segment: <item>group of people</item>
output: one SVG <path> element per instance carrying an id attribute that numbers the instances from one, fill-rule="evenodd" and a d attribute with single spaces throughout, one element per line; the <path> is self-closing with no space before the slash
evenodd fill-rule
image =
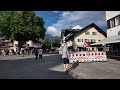
<path id="1" fill-rule="evenodd" d="M 13 55 L 11 54 L 15 55 L 15 53 L 13 49 L 5 49 L 0 51 L 0 55 L 5 55 L 3 56 L 8 55 Z"/>
<path id="2" fill-rule="evenodd" d="M 62 58 L 64 62 L 64 71 L 65 73 L 68 72 L 69 60 L 69 52 L 67 48 L 68 48 L 67 43 L 65 41 L 62 49 Z M 37 48 L 35 51 L 36 60 L 42 60 L 43 49 L 41 48 Z"/>

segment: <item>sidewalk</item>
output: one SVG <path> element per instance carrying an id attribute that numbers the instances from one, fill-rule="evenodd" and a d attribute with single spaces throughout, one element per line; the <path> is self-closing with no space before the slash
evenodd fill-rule
<path id="1" fill-rule="evenodd" d="M 73 65 L 73 67 L 69 72 L 68 74 L 72 75 L 74 78 L 79 79 L 120 79 L 120 60 L 110 59 L 108 59 L 108 62 L 96 62 L 86 63 L 88 62 L 84 63 L 74 63 L 77 65 Z M 70 67 L 72 66 L 71 64 Z"/>
<path id="2" fill-rule="evenodd" d="M 24 55 L 22 58 L 22 55 L 13 55 L 7 56 L 9 55 L 4 56 L 0 55 L 0 60 L 16 60 L 17 58 L 17 60 L 21 59 L 34 58 L 35 58 L 35 55 Z"/>
<path id="3" fill-rule="evenodd" d="M 35 55 L 24 55 L 22 58 L 22 55 L 5 55 L 7 56 L 0 55 L 0 60 L 19 60 L 24 59 L 35 58 Z M 49 56 L 51 54 L 44 53 L 43 56 Z M 53 54 L 52 52 L 52 55 L 56 55 L 56 53 Z"/>

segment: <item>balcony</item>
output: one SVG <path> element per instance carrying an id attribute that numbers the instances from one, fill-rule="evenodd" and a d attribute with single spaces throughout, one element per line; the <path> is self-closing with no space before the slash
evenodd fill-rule
<path id="1" fill-rule="evenodd" d="M 67 43 L 68 47 L 72 46 L 73 45 L 72 41 L 68 41 Z"/>

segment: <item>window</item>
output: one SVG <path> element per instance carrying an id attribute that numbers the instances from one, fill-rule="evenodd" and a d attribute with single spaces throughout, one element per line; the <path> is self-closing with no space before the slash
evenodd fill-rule
<path id="1" fill-rule="evenodd" d="M 96 32 L 92 32 L 92 35 L 96 35 L 97 33 Z"/>
<path id="2" fill-rule="evenodd" d="M 115 19 L 114 18 L 110 20 L 110 25 L 111 29 L 113 27 L 115 27 Z"/>
<path id="3" fill-rule="evenodd" d="M 80 39 L 80 42 L 82 42 L 82 39 Z"/>
<path id="4" fill-rule="evenodd" d="M 108 20 L 107 23 L 107 27 L 109 30 L 110 26 L 110 20 Z"/>
<path id="5" fill-rule="evenodd" d="M 88 42 L 90 42 L 88 38 L 87 41 Z"/>
<path id="6" fill-rule="evenodd" d="M 100 41 L 102 40 L 97 40 Z"/>
<path id="7" fill-rule="evenodd" d="M 115 17 L 115 26 L 118 26 L 120 23 L 120 16 L 116 16 L 118 17 Z"/>
<path id="8" fill-rule="evenodd" d="M 118 35 L 120 35 L 120 31 L 119 30 Z"/>
<path id="9" fill-rule="evenodd" d="M 83 39 L 80 40 L 83 42 Z"/>
<path id="10" fill-rule="evenodd" d="M 80 39 L 78 39 L 78 42 L 80 42 Z"/>
<path id="11" fill-rule="evenodd" d="M 87 42 L 87 39 L 83 40 L 86 42 Z"/>
<path id="12" fill-rule="evenodd" d="M 89 32 L 87 31 L 86 30 L 85 35 L 89 35 Z"/>
<path id="13" fill-rule="evenodd" d="M 95 39 L 91 39 L 91 42 L 95 43 L 97 41 Z"/>
<path id="14" fill-rule="evenodd" d="M 89 39 L 85 39 L 85 42 L 89 42 Z"/>
<path id="15" fill-rule="evenodd" d="M 111 28 L 115 27 L 116 26 L 120 25 L 120 15 L 117 16 L 109 20 L 107 20 L 107 25 L 108 29 Z"/>
<path id="16" fill-rule="evenodd" d="M 107 24 L 108 22 L 108 29 L 111 28 L 113 28 L 115 26 L 115 22 L 114 18 L 109 20 L 108 20 Z"/>

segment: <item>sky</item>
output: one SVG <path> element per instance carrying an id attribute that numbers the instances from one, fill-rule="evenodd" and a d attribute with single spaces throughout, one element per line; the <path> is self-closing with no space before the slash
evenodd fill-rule
<path id="1" fill-rule="evenodd" d="M 82 27 L 84 27 L 92 23 L 94 23 L 104 31 L 106 32 L 107 28 L 106 17 L 105 11 L 35 11 L 35 12 L 37 16 L 41 16 L 44 19 L 45 23 L 44 27 L 46 28 L 46 34 L 49 34 L 53 36 L 60 36 L 61 34 L 61 30 L 63 29 L 67 29 L 71 27 L 69 26 L 75 27 L 73 26 L 80 25 Z"/>

